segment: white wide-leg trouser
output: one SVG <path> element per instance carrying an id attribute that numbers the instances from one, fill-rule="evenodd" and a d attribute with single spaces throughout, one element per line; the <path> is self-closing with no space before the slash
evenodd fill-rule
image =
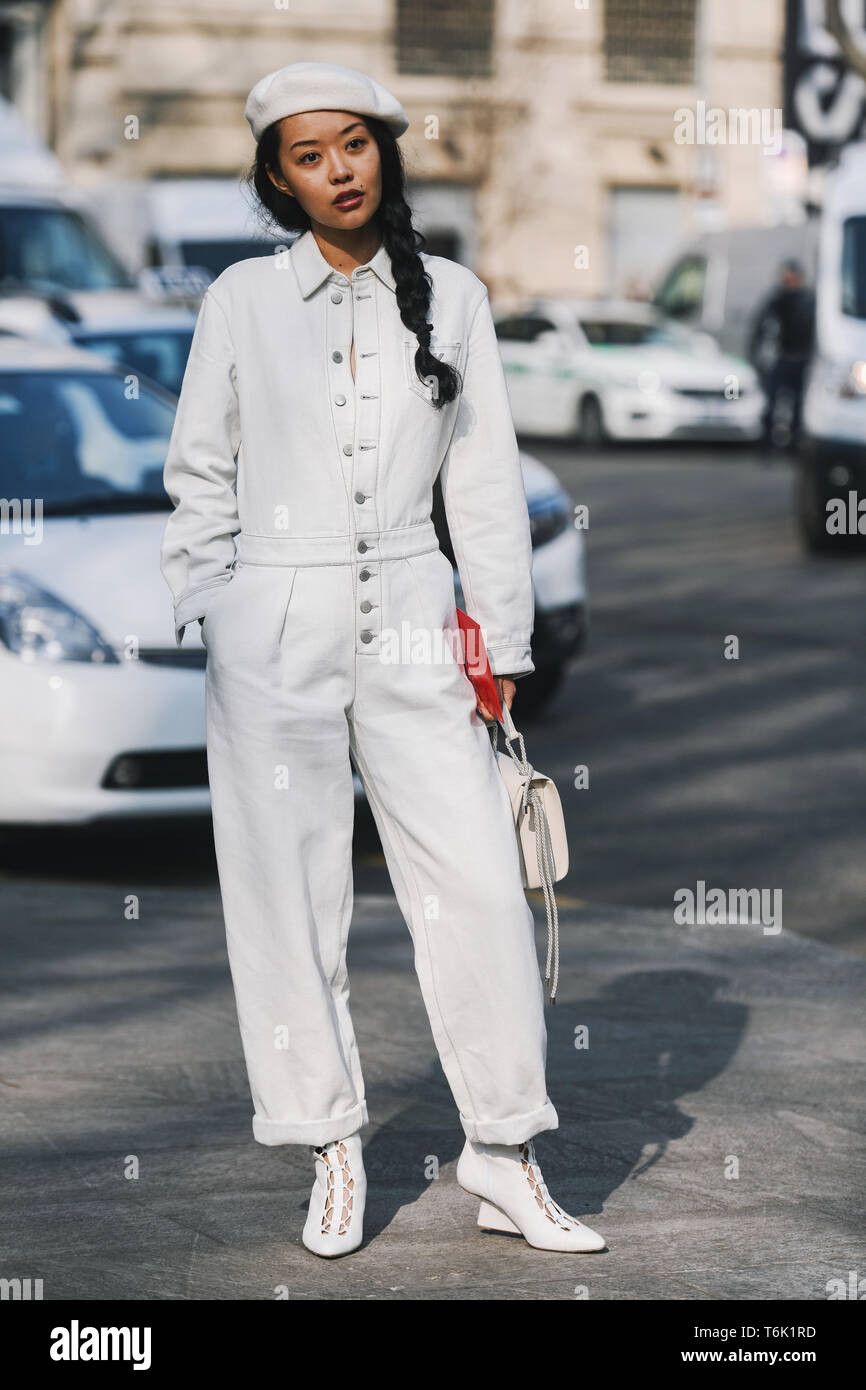
<path id="1" fill-rule="evenodd" d="M 354 559 L 320 560 L 331 552 L 306 543 L 241 537 L 236 572 L 208 607 L 202 631 L 208 652 L 206 690 L 208 763 L 215 842 L 230 965 L 254 1108 L 253 1135 L 261 1144 L 322 1144 L 348 1136 L 368 1120 L 360 1060 L 349 1009 L 346 949 L 353 903 L 352 850 L 354 803 L 350 748 L 376 821 L 397 901 L 411 933 L 415 963 L 436 1046 L 467 1137 L 482 1142 L 515 1144 L 559 1123 L 545 1083 L 546 1032 L 532 913 L 524 895 L 511 810 L 484 722 L 476 711 L 474 690 L 447 642 L 434 646 L 423 637 L 441 628 L 456 633 L 453 574 L 429 527 L 418 526 Z M 388 631 L 412 640 L 385 660 Z"/>

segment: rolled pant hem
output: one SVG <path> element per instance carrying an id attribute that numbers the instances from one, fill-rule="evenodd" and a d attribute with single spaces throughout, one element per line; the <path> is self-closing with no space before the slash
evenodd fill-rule
<path id="1" fill-rule="evenodd" d="M 269 1146 L 285 1144 L 322 1145 L 345 1138 L 359 1130 L 368 1120 L 367 1103 L 363 1101 L 350 1110 L 334 1117 L 312 1121 L 278 1121 L 266 1120 L 254 1113 L 252 1123 L 253 1134 L 256 1141 Z"/>
<path id="2" fill-rule="evenodd" d="M 557 1129 L 559 1124 L 557 1112 L 549 1098 L 542 1108 L 532 1112 L 500 1120 L 480 1121 L 472 1120 L 461 1113 L 460 1120 L 467 1138 L 475 1142 L 490 1144 L 518 1144 L 545 1130 Z"/>

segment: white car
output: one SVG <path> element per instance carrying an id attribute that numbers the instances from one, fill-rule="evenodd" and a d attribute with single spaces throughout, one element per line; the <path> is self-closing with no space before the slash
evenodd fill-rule
<path id="1" fill-rule="evenodd" d="M 169 506 L 161 475 L 177 402 L 172 393 L 143 383 L 137 399 L 129 399 L 125 371 L 82 349 L 26 342 L 10 336 L 0 339 L 0 823 L 84 823 L 104 816 L 159 815 L 207 809 L 209 801 L 204 743 L 204 647 L 176 648 L 169 594 L 159 567 L 160 542 Z"/>
<path id="2" fill-rule="evenodd" d="M 162 475 L 176 407 L 175 395 L 142 378 L 138 399 L 130 399 L 127 369 L 76 347 L 33 342 L 9 335 L 0 341 L 0 824 L 88 823 L 106 818 L 205 813 L 210 808 L 205 739 L 205 652 L 197 623 L 188 628 L 183 647 L 176 646 L 170 593 L 160 570 L 160 545 L 170 506 Z M 583 535 L 574 528 L 572 504 L 548 469 L 523 458 L 533 538 L 539 696 L 551 692 L 567 659 L 580 648 L 585 618 Z"/>
<path id="3" fill-rule="evenodd" d="M 635 302 L 535 299 L 520 311 L 496 316 L 496 328 L 516 427 L 525 434 L 564 439 L 578 438 L 596 448 L 608 440 L 759 439 L 765 399 L 755 369 L 746 361 L 722 352 L 712 338 L 665 319 L 651 305 Z"/>
<path id="4" fill-rule="evenodd" d="M 48 343 L 76 345 L 97 353 L 114 363 L 156 382 L 176 394 L 180 391 L 198 314 L 190 308 L 155 305 L 140 307 L 132 314 L 112 314 L 106 319 L 98 315 L 82 321 L 68 319 L 52 311 L 48 303 L 27 293 L 0 297 L 0 334 L 11 334 Z"/>
<path id="5" fill-rule="evenodd" d="M 154 308 L 149 314 L 138 313 L 128 318 L 119 318 L 105 324 L 91 322 L 69 326 L 69 338 L 74 344 L 100 354 L 119 367 L 123 366 L 163 386 L 176 395 L 180 392 L 196 322 L 196 313 L 186 308 Z"/>

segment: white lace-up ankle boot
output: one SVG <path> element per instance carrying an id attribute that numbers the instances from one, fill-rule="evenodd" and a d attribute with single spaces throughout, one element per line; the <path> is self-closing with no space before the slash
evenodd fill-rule
<path id="1" fill-rule="evenodd" d="M 467 1140 L 457 1164 L 457 1181 L 465 1191 L 482 1199 L 476 1224 L 485 1230 L 520 1234 L 535 1248 L 569 1252 L 591 1252 L 606 1249 L 606 1242 L 601 1235 L 566 1213 L 550 1196 L 537 1163 L 532 1140 L 516 1145 L 483 1144 Z"/>
<path id="2" fill-rule="evenodd" d="M 302 1237 L 304 1245 L 316 1255 L 331 1257 L 347 1254 L 360 1246 L 363 1236 L 363 1220 L 367 1185 L 362 1156 L 362 1142 L 359 1134 L 355 1133 L 344 1139 L 314 1148 L 316 1175 Z"/>

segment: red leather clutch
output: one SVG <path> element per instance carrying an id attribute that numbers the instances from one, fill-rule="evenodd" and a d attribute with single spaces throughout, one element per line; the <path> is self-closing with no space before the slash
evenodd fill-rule
<path id="1" fill-rule="evenodd" d="M 489 710 L 493 710 L 499 720 L 504 718 L 494 677 L 491 671 L 480 627 L 470 616 L 457 606 L 456 613 L 461 633 L 464 655 L 464 668 L 477 693 Z"/>

